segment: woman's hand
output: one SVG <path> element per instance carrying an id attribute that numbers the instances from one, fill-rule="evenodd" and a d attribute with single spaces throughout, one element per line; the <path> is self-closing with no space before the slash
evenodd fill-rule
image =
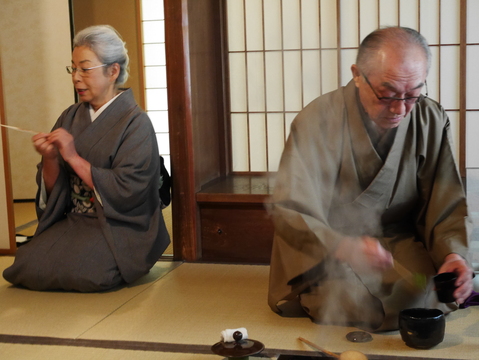
<path id="1" fill-rule="evenodd" d="M 78 156 L 74 143 L 74 138 L 69 132 L 62 128 L 58 128 L 49 134 L 47 138 L 47 141 L 54 145 L 58 150 L 64 160 L 67 162 L 71 161 L 74 158 Z"/>
<path id="2" fill-rule="evenodd" d="M 362 273 L 367 273 L 379 271 L 383 271 L 393 266 L 393 258 L 390 252 L 384 249 L 376 238 L 365 236 L 356 238 L 346 237 L 339 245 L 335 253 L 335 257 L 339 260 L 348 263 L 355 272 Z"/>
<path id="3" fill-rule="evenodd" d="M 452 254 L 447 255 L 443 264 L 439 269 L 438 274 L 446 272 L 452 272 L 457 275 L 457 279 L 455 283 L 457 288 L 454 292 L 454 296 L 457 302 L 461 304 L 469 297 L 472 292 L 473 288 L 473 271 L 463 257 L 454 253 L 450 253 Z"/>
<path id="4" fill-rule="evenodd" d="M 58 128 L 52 132 L 47 137 L 47 141 L 54 145 L 64 160 L 69 163 L 69 164 L 78 176 L 93 190 L 94 186 L 91 175 L 91 164 L 79 155 L 76 150 L 73 136 L 69 132 L 62 128 Z"/>
<path id="5" fill-rule="evenodd" d="M 32 141 L 35 149 L 43 158 L 52 160 L 56 160 L 58 153 L 57 149 L 55 146 L 49 139 L 50 134 L 40 133 L 32 136 Z"/>

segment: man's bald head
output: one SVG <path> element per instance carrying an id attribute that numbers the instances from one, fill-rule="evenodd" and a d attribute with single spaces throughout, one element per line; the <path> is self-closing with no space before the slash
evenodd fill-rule
<path id="1" fill-rule="evenodd" d="M 378 29 L 367 36 L 362 42 L 359 48 L 356 61 L 356 64 L 361 71 L 368 74 L 375 69 L 375 60 L 377 60 L 376 56 L 383 50 L 387 48 L 393 48 L 400 53 L 406 54 L 405 53 L 413 48 L 419 48 L 423 52 L 425 61 L 427 62 L 427 71 L 428 73 L 431 63 L 431 53 L 426 39 L 417 31 L 406 27 L 388 27 L 386 28 Z"/>

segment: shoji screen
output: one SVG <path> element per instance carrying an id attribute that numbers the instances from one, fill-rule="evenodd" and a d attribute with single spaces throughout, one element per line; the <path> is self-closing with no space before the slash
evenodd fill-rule
<path id="1" fill-rule="evenodd" d="M 355 61 L 358 45 L 365 36 L 378 27 L 400 25 L 418 29 L 429 41 L 433 55 L 432 67 L 427 79 L 429 96 L 439 101 L 445 108 L 450 117 L 456 146 L 456 158 L 461 158 L 460 124 L 465 124 L 464 98 L 468 94 L 467 111 L 468 127 L 476 127 L 479 134 L 479 112 L 468 109 L 479 109 L 479 90 L 474 86 L 478 77 L 476 66 L 472 59 L 479 57 L 479 31 L 477 23 L 479 12 L 479 1 L 474 0 L 226 0 L 231 129 L 232 147 L 232 172 L 276 172 L 291 122 L 299 111 L 314 98 L 348 83 L 351 78 L 350 67 Z M 467 164 L 479 166 L 479 152 L 471 148 L 479 143 L 475 140 L 467 149 L 468 153 L 475 152 L 475 157 Z M 465 67 L 463 34 L 467 31 L 467 67 Z M 469 21 L 466 29 L 465 8 L 467 4 Z M 466 71 L 468 92 L 465 88 Z"/>
<path id="2" fill-rule="evenodd" d="M 145 82 L 146 106 L 146 110 L 154 126 L 158 142 L 160 155 L 164 157 L 166 169 L 171 173 L 170 160 L 168 116 L 167 95 L 166 72 L 165 43 L 164 16 L 163 2 L 155 0 L 141 0 L 141 19 L 143 40 L 144 76 Z"/>
<path id="3" fill-rule="evenodd" d="M 479 169 L 479 142 L 477 139 L 479 135 L 479 67 L 478 61 L 479 59 L 479 1 L 475 0 L 468 0 L 467 5 L 467 33 L 466 37 L 467 45 L 466 70 L 466 127 L 466 165 L 467 169 Z M 479 175 L 476 176 L 479 180 Z"/>

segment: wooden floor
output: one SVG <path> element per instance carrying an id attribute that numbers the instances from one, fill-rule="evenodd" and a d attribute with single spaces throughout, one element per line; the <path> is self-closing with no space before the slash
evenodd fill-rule
<path id="1" fill-rule="evenodd" d="M 23 237 L 33 236 L 34 233 L 37 227 L 37 219 L 35 209 L 35 205 L 33 201 L 23 202 L 14 202 L 14 216 L 16 233 L 20 242 Z M 163 209 L 163 214 L 168 231 L 171 239 L 173 239 L 172 232 L 172 225 L 171 206 L 166 207 L 168 208 Z M 173 255 L 173 247 L 171 242 L 169 247 L 165 250 L 164 254 L 169 256 Z"/>

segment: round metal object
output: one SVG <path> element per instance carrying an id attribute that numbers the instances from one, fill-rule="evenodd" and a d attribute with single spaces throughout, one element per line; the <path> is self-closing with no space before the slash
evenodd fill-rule
<path id="1" fill-rule="evenodd" d="M 351 342 L 357 342 L 361 343 L 365 342 L 369 342 L 373 340 L 373 337 L 369 333 L 362 331 L 355 331 L 348 333 L 346 336 L 347 340 Z"/>

